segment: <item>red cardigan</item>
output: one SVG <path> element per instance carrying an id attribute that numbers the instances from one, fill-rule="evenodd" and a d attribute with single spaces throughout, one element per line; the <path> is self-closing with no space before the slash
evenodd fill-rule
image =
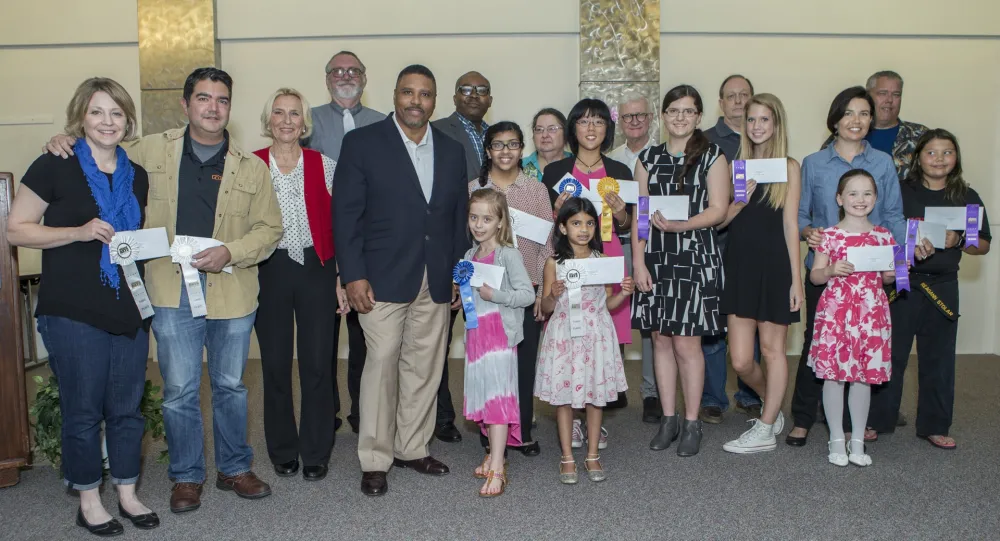
<path id="1" fill-rule="evenodd" d="M 303 148 L 304 186 L 304 196 L 308 222 L 315 250 L 322 264 L 334 257 L 334 249 L 332 225 L 332 198 L 326 187 L 324 167 L 321 153 L 314 150 Z M 253 152 L 269 165 L 269 148 L 264 148 Z"/>

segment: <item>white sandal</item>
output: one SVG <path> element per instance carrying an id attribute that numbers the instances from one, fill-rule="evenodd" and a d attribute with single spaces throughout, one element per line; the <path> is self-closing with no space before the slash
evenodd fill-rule
<path id="1" fill-rule="evenodd" d="M 834 453 L 832 450 L 832 445 L 837 442 L 844 442 L 844 439 L 837 439 L 828 441 L 828 461 L 832 464 L 843 467 L 848 465 L 849 461 L 848 455 L 841 453 Z"/>
<path id="2" fill-rule="evenodd" d="M 848 444 L 849 457 L 849 462 L 858 466 L 863 467 L 870 466 L 872 463 L 870 456 L 865 453 L 864 440 L 851 439 Z M 856 453 L 851 450 L 853 448 L 858 446 L 853 445 L 855 442 L 861 446 L 861 453 Z"/>

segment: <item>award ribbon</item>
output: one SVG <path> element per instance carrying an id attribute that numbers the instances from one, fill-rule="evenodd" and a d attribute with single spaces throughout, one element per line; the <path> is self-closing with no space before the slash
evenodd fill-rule
<path id="1" fill-rule="evenodd" d="M 612 240 L 614 219 L 611 205 L 606 202 L 602 206 L 602 210 L 600 227 L 601 231 L 601 238 L 603 242 L 608 242 Z M 612 193 L 618 193 L 619 189 L 619 184 L 617 180 L 612 177 L 604 177 L 597 183 L 597 190 L 598 194 L 603 200 L 606 195 Z"/>
<path id="2" fill-rule="evenodd" d="M 979 204 L 970 204 L 966 206 L 966 225 L 965 244 L 963 248 L 967 248 L 971 246 L 979 247 Z"/>
<path id="3" fill-rule="evenodd" d="M 579 196 L 583 190 L 582 184 L 576 178 L 563 178 L 558 185 L 557 190 L 560 194 L 564 192 L 569 192 L 571 196 Z"/>
<path id="4" fill-rule="evenodd" d="M 566 271 L 563 279 L 566 285 L 569 304 L 570 328 L 572 338 L 585 337 L 585 328 L 583 319 L 582 298 L 583 274 L 577 269 L 570 269 Z"/>
<path id="5" fill-rule="evenodd" d="M 734 160 L 733 165 L 734 203 L 748 203 L 747 193 L 746 172 L 746 160 Z"/>
<path id="6" fill-rule="evenodd" d="M 122 267 L 129 288 L 142 319 L 147 319 L 155 314 L 136 264 L 137 257 L 141 251 L 141 246 L 133 237 L 126 235 L 117 235 L 109 246 L 109 254 L 111 262 Z"/>
<path id="7" fill-rule="evenodd" d="M 908 219 L 907 224 L 905 244 L 905 257 L 911 266 L 915 264 L 915 248 L 918 234 L 919 220 L 913 219 Z"/>
<path id="8" fill-rule="evenodd" d="M 478 328 L 478 319 L 471 286 L 470 281 L 474 273 L 474 267 L 472 263 L 463 259 L 457 263 L 453 270 L 453 279 L 455 283 L 459 285 L 460 293 L 466 322 L 465 329 L 474 329 Z"/>
<path id="9" fill-rule="evenodd" d="M 170 252 L 173 261 L 180 264 L 191 311 L 193 317 L 201 317 L 207 315 L 206 303 L 202 289 L 198 270 L 192 267 L 193 255 L 200 250 L 196 242 L 185 236 L 176 236 Z"/>
<path id="10" fill-rule="evenodd" d="M 637 216 L 638 232 L 638 238 L 641 240 L 648 240 L 649 236 L 649 196 L 638 196 L 638 212 Z"/>
<path id="11" fill-rule="evenodd" d="M 896 289 L 897 292 L 904 290 L 910 291 L 910 286 L 908 270 L 908 262 L 904 247 L 897 245 L 893 246 Z"/>

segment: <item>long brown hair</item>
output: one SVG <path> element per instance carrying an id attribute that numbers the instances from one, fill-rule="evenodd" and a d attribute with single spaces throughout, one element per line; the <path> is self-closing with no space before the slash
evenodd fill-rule
<path id="1" fill-rule="evenodd" d="M 774 128 L 772 137 L 762 144 L 761 158 L 788 158 L 788 145 L 786 116 L 782 101 L 772 94 L 762 93 L 753 96 L 746 102 L 742 126 L 739 159 L 746 160 L 755 158 L 754 150 L 757 145 L 749 139 L 747 120 L 750 107 L 755 104 L 765 107 L 770 110 Z M 772 209 L 783 209 L 787 192 L 787 183 L 769 183 L 762 187 L 762 194 Z"/>
<path id="2" fill-rule="evenodd" d="M 467 208 L 467 214 L 471 209 L 471 205 L 476 202 L 484 202 L 489 206 L 490 212 L 497 217 L 500 226 L 496 236 L 498 244 L 507 247 L 513 247 L 513 234 L 511 220 L 508 208 L 507 198 L 504 194 L 492 188 L 481 188 L 474 191 L 470 196 Z"/>
<path id="3" fill-rule="evenodd" d="M 702 157 L 709 148 L 710 142 L 701 130 L 696 128 L 687 142 L 684 150 L 685 158 L 679 181 L 683 191 L 684 181 L 688 172 L 694 169 L 700 162 Z M 667 92 L 662 102 L 661 113 L 665 114 L 670 104 L 685 97 L 693 98 L 697 112 L 700 116 L 703 112 L 703 102 L 701 96 L 693 86 L 687 85 L 678 85 Z"/>
<path id="4" fill-rule="evenodd" d="M 922 135 L 916 144 L 911 163 L 911 167 L 904 182 L 914 187 L 922 185 L 924 174 L 920 164 L 920 156 L 927 144 L 936 139 L 950 141 L 955 148 L 956 160 L 954 167 L 947 177 L 944 192 L 946 199 L 954 203 L 963 204 L 969 187 L 962 175 L 961 154 L 957 138 L 950 132 L 944 129 L 938 128 L 929 130 Z"/>

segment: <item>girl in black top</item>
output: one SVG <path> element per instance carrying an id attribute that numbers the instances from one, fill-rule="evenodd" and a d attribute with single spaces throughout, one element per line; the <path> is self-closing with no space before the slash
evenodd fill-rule
<path id="1" fill-rule="evenodd" d="M 111 262 L 108 246 L 116 232 L 142 228 L 148 188 L 148 174 L 138 165 L 130 161 L 119 143 L 136 135 L 135 107 L 127 92 L 114 80 L 92 77 L 79 86 L 68 107 L 66 133 L 76 136 L 75 159 L 65 160 L 49 154 L 38 157 L 25 174 L 9 215 L 8 236 L 12 244 L 42 250 L 42 272 L 36 316 L 53 372 L 59 382 L 62 419 L 62 468 L 66 484 L 81 494 L 76 523 L 99 536 L 118 535 L 124 527 L 103 508 L 98 490 L 102 480 L 101 421 L 105 424 L 112 483 L 118 487 L 119 514 L 141 529 L 155 528 L 160 519 L 136 498 L 135 487 L 139 474 L 144 420 L 138 407 L 144 390 L 148 345 L 147 323 L 142 319 L 121 267 Z"/>
<path id="2" fill-rule="evenodd" d="M 962 254 L 983 255 L 989 252 L 991 236 L 985 209 L 977 246 L 966 246 L 963 231 L 947 231 L 945 249 L 938 249 L 931 257 L 917 261 L 910 271 L 910 290 L 890 295 L 892 326 L 892 363 L 893 377 L 885 388 L 873 395 L 872 409 L 869 421 L 877 432 L 894 432 L 899 413 L 904 373 L 914 338 L 917 342 L 919 390 L 915 433 L 940 449 L 955 449 L 955 440 L 948 436 L 953 414 L 955 374 L 955 359 L 959 310 L 958 270 Z M 923 219 L 926 207 L 964 207 L 972 203 L 983 207 L 982 198 L 963 180 L 959 145 L 954 135 L 944 129 L 934 129 L 925 133 L 917 143 L 911 168 L 901 187 L 904 213 L 908 219 Z"/>

